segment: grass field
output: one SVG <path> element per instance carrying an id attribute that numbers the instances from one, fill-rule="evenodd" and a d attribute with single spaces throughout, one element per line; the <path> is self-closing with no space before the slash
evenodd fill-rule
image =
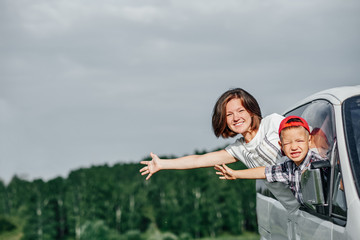
<path id="1" fill-rule="evenodd" d="M 223 236 L 215 238 L 207 238 L 193 239 L 196 240 L 259 240 L 260 238 L 260 236 L 258 234 L 254 233 L 244 233 L 243 235 L 235 236 Z M 16 230 L 11 232 L 0 234 L 0 240 L 20 240 L 22 236 L 22 233 L 18 231 L 20 230 Z"/>
<path id="2" fill-rule="evenodd" d="M 0 240 L 20 240 L 23 236 L 22 230 L 23 224 L 23 220 L 18 218 L 11 218 L 11 222 L 16 223 L 14 224 L 18 227 L 12 231 L 0 233 Z M 256 233 L 248 232 L 246 232 L 241 235 L 236 236 L 230 235 L 225 235 L 219 236 L 215 238 L 198 238 L 192 240 L 259 240 L 260 236 Z M 143 240 L 150 239 L 154 240 L 165 239 L 178 239 L 175 235 L 171 234 L 169 234 L 173 237 L 167 237 L 166 233 L 162 233 L 157 229 L 152 229 L 152 231 L 145 233 L 141 233 L 137 231 L 138 234 L 136 238 L 132 237 L 131 239 L 136 239 L 138 238 Z M 124 238 L 124 236 L 119 238 L 121 239 L 128 239 L 129 236 Z M 105 239 L 98 239 L 101 240 L 107 240 Z M 70 239 L 67 240 L 71 240 L 71 237 Z M 184 238 L 179 238 L 182 239 Z"/>
<path id="3" fill-rule="evenodd" d="M 10 232 L 8 232 L 1 234 L 0 235 L 0 240 L 20 240 L 22 236 L 22 231 L 21 233 L 19 229 L 15 230 Z"/>
<path id="4" fill-rule="evenodd" d="M 260 238 L 260 236 L 258 234 L 254 233 L 244 233 L 244 234 L 237 236 L 222 236 L 215 238 L 209 238 L 193 239 L 196 240 L 259 240 Z"/>

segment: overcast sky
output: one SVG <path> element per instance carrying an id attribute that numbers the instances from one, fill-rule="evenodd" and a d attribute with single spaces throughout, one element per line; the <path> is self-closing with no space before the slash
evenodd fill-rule
<path id="1" fill-rule="evenodd" d="M 233 87 L 243 87 L 257 98 L 264 116 L 273 112 L 280 113 L 302 98 L 321 90 L 338 86 L 360 84 L 360 2 L 353 0 L 304 0 L 300 1 L 276 0 L 153 0 L 0 0 L 0 178 L 7 183 L 14 174 L 28 180 L 39 178 L 47 180 L 60 176 L 66 177 L 70 171 L 83 167 L 124 162 L 138 162 L 152 151 L 160 155 L 174 154 L 179 156 L 192 153 L 196 150 L 212 150 L 234 141 L 217 139 L 211 130 L 211 116 L 214 103 L 223 92 Z"/>

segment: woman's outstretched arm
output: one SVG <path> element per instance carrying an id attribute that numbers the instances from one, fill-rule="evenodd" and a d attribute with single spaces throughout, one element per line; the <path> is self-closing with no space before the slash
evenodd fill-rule
<path id="1" fill-rule="evenodd" d="M 141 175 L 147 175 L 146 180 L 150 179 L 152 175 L 160 170 L 171 169 L 190 169 L 208 167 L 212 167 L 218 164 L 227 164 L 232 163 L 237 160 L 225 150 L 219 150 L 221 151 L 212 152 L 202 155 L 191 155 L 174 159 L 161 159 L 155 154 L 151 153 L 152 161 L 142 161 L 139 163 L 146 165 L 140 171 Z"/>

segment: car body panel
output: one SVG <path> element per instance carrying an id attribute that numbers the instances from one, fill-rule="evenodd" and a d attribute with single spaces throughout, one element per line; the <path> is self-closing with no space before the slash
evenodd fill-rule
<path id="1" fill-rule="evenodd" d="M 347 210 L 344 222 L 341 218 L 334 217 L 331 212 L 327 215 L 318 214 L 308 209 L 304 206 L 293 212 L 287 212 L 283 206 L 272 196 L 266 195 L 261 189 L 261 181 L 257 179 L 257 212 L 259 231 L 262 239 L 310 239 L 323 240 L 352 239 L 360 239 L 360 202 L 359 195 L 356 188 L 348 154 L 343 123 L 342 103 L 350 97 L 360 95 L 360 85 L 356 86 L 351 86 L 335 88 L 319 92 L 308 97 L 300 101 L 285 111 L 284 115 L 289 114 L 294 110 L 312 103 L 319 100 L 324 100 L 332 105 L 334 116 L 334 124 L 336 135 L 336 148 L 338 156 L 337 160 L 341 165 L 341 178 L 343 182 L 344 189 L 342 189 L 345 194 Z"/>

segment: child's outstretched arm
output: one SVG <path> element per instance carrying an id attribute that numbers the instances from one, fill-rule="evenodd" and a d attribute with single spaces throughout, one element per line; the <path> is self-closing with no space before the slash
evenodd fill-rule
<path id="1" fill-rule="evenodd" d="M 234 170 L 230 168 L 224 164 L 220 165 L 215 165 L 215 170 L 217 170 L 216 174 L 221 176 L 218 178 L 223 179 L 231 180 L 240 179 L 265 179 L 265 167 L 249 168 L 251 169 L 241 170 Z"/>

